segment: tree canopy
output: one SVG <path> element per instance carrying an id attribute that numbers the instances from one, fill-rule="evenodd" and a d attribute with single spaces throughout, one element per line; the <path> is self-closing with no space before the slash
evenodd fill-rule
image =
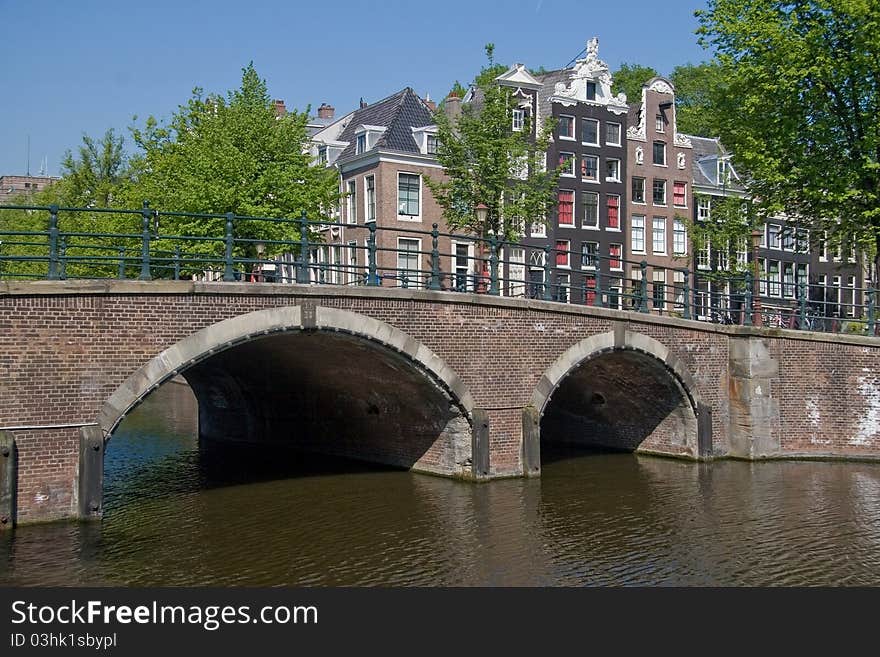
<path id="1" fill-rule="evenodd" d="M 710 0 L 707 9 L 696 12 L 700 25 L 698 32 L 702 45 L 716 52 L 717 82 L 708 91 L 719 135 L 749 176 L 748 186 L 757 206 L 765 214 L 784 212 L 812 225 L 814 242 L 827 230 L 831 244 L 853 238 L 876 255 L 880 239 L 880 3 L 868 0 Z"/>
<path id="2" fill-rule="evenodd" d="M 475 83 L 480 92 L 474 102 L 465 105 L 460 116 L 452 122 L 442 110 L 436 114 L 439 142 L 437 158 L 445 170 L 444 178 L 428 179 L 427 183 L 441 207 L 448 225 L 453 229 L 463 229 L 483 238 L 489 235 L 514 240 L 522 236 L 525 222 L 543 222 L 555 198 L 556 171 L 545 167 L 546 150 L 553 125 L 548 120 L 534 138 L 531 121 L 526 117 L 521 130 L 512 130 L 512 114 L 518 103 L 511 88 L 497 85 L 491 50 L 488 46 L 489 66 L 482 70 Z M 474 208 L 481 203 L 489 208 L 485 222 L 478 221 Z"/>
<path id="3" fill-rule="evenodd" d="M 644 84 L 654 77 L 660 75 L 654 68 L 638 64 L 622 63 L 618 69 L 613 73 L 613 80 L 612 93 L 615 95 L 622 92 L 626 94 L 629 103 L 641 102 L 641 91 Z"/>
<path id="4" fill-rule="evenodd" d="M 718 135 L 717 114 L 712 110 L 711 92 L 722 84 L 720 67 L 717 62 L 705 62 L 698 64 L 688 64 L 676 66 L 669 77 L 675 89 L 677 129 L 681 132 L 699 136 L 712 137 Z"/>

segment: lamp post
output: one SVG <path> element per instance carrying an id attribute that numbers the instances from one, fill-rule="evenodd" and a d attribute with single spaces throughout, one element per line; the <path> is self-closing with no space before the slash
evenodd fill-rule
<path id="1" fill-rule="evenodd" d="M 484 281 L 487 276 L 487 263 L 485 259 L 485 248 L 486 226 L 486 222 L 489 210 L 488 206 L 481 202 L 475 208 L 475 214 L 478 222 L 480 239 L 479 245 L 480 257 L 480 271 L 478 277 L 478 285 L 475 285 L 476 291 L 480 292 L 484 286 Z"/>
<path id="2" fill-rule="evenodd" d="M 262 241 L 257 241 L 255 245 L 258 262 L 256 262 L 253 269 L 254 275 L 253 280 L 256 282 L 262 282 L 264 279 L 262 274 L 263 268 L 263 259 L 265 251 L 265 243 Z"/>
<path id="3" fill-rule="evenodd" d="M 761 273 L 759 265 L 758 250 L 763 231 L 759 229 L 754 229 L 751 231 L 752 245 L 753 274 L 752 281 L 752 322 L 753 326 L 762 327 L 762 322 L 761 301 L 759 292 L 760 288 Z"/>

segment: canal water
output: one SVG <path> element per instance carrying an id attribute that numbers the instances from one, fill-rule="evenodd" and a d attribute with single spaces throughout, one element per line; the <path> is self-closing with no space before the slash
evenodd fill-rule
<path id="1" fill-rule="evenodd" d="M 194 432 L 194 401 L 185 386 L 167 385 L 132 414 L 110 442 L 106 456 L 105 516 L 102 522 L 25 526 L 0 537 L 0 585 L 295 585 L 557 586 L 563 585 L 880 585 L 880 464 L 793 462 L 699 464 L 627 454 L 568 452 L 544 453 L 543 477 L 533 480 L 512 479 L 477 485 L 315 456 L 199 451 Z"/>

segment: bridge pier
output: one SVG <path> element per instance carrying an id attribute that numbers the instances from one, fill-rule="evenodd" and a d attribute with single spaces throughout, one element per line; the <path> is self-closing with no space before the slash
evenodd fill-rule
<path id="1" fill-rule="evenodd" d="M 780 419 L 779 400 L 773 396 L 771 387 L 779 375 L 779 363 L 771 357 L 763 338 L 750 336 L 731 336 L 729 343 L 729 456 L 750 459 L 763 458 L 777 455 L 781 452 L 779 431 Z"/>
<path id="2" fill-rule="evenodd" d="M 17 467 L 18 463 L 17 447 L 12 433 L 0 430 L 0 531 L 8 530 L 14 527 L 16 520 L 17 506 L 16 501 L 17 481 L 18 471 Z"/>
<path id="3" fill-rule="evenodd" d="M 538 409 L 531 405 L 522 409 L 522 459 L 523 475 L 527 477 L 540 476 L 541 472 L 540 423 L 541 418 Z"/>
<path id="4" fill-rule="evenodd" d="M 77 498 L 79 517 L 83 519 L 100 519 L 103 514 L 103 482 L 105 442 L 102 430 L 99 426 L 86 426 L 79 429 L 79 460 Z"/>

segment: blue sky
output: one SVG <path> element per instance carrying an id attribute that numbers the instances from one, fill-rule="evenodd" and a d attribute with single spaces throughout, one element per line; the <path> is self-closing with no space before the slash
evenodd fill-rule
<path id="1" fill-rule="evenodd" d="M 0 174 L 24 174 L 27 164 L 27 139 L 30 134 L 30 171 L 35 174 L 46 157 L 50 174 L 57 176 L 64 150 L 77 148 L 83 132 L 98 137 L 110 126 L 126 134 L 133 116 L 167 118 L 197 85 L 209 92 L 224 92 L 239 85 L 241 68 L 252 60 L 272 95 L 299 109 L 328 102 L 340 113 L 356 107 L 360 97 L 371 103 L 407 86 L 438 100 L 456 79 L 467 84 L 485 61 L 483 45 L 493 41 L 496 61 L 559 69 L 576 56 L 594 34 L 600 38 L 600 56 L 614 69 L 622 62 L 649 64 L 665 74 L 677 64 L 702 61 L 708 55 L 696 44 L 694 9 L 704 6 L 703 0 L 582 2 L 561 0 L 405 2 L 395 0 L 315 2 L 215 0 L 205 3 L 115 0 L 38 1 L 0 0 Z"/>

